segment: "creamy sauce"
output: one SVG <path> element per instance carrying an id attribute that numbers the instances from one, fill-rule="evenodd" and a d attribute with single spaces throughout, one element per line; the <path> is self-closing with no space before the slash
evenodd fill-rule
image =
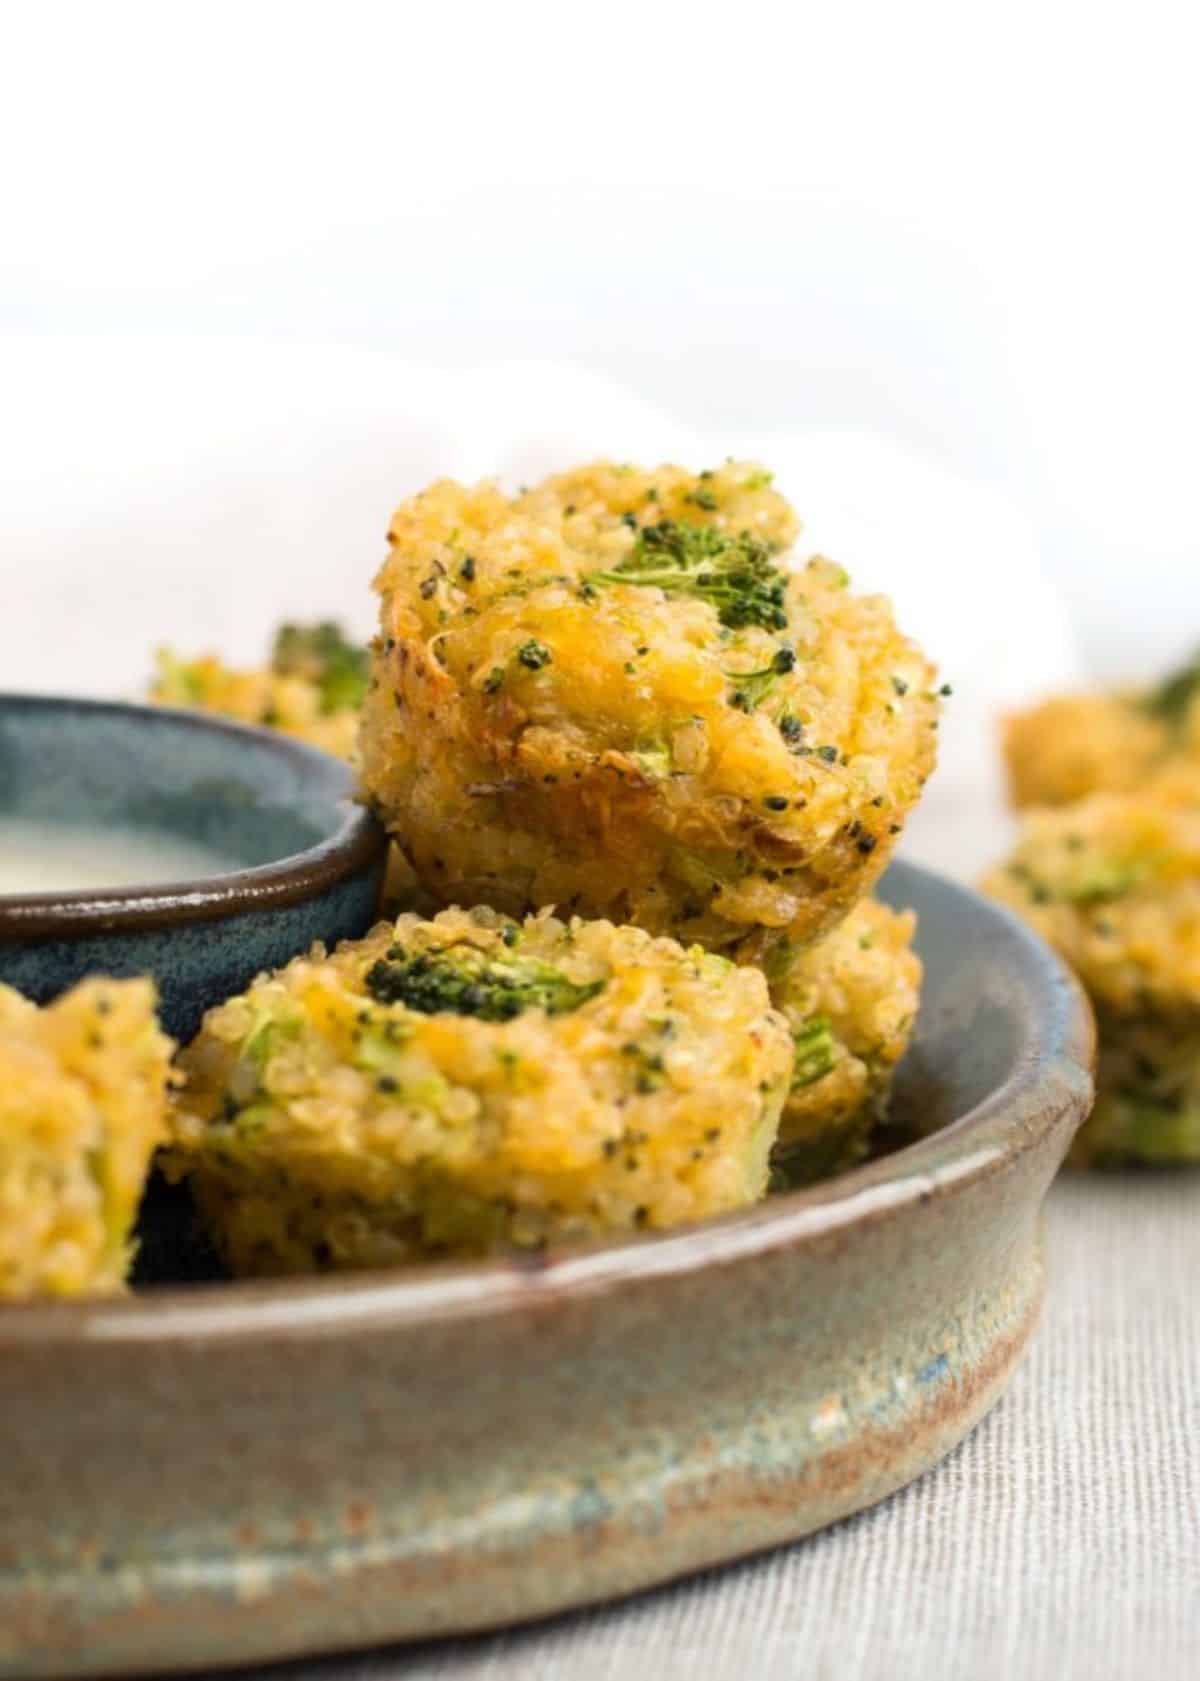
<path id="1" fill-rule="evenodd" d="M 243 867 L 239 860 L 208 846 L 156 831 L 66 825 L 40 820 L 0 817 L 0 895 L 122 888 L 180 882 L 225 873 Z"/>

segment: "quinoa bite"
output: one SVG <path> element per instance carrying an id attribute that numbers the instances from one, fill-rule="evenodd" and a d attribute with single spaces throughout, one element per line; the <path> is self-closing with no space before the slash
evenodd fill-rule
<path id="1" fill-rule="evenodd" d="M 780 1123 L 779 1150 L 787 1153 L 790 1179 L 817 1178 L 853 1165 L 865 1155 L 873 1128 L 884 1118 L 895 1069 L 911 1038 L 919 1004 L 922 965 L 912 946 L 917 921 L 913 912 L 898 913 L 875 900 L 858 904 L 833 931 L 809 946 L 780 945 L 771 954 L 766 971 L 772 999 L 791 1024 L 795 1048 L 794 1073 Z"/>
<path id="2" fill-rule="evenodd" d="M 447 910 L 428 921 L 409 914 L 327 954 L 320 946 L 211 1012 L 181 1060 L 188 1081 L 175 1106 L 166 1171 L 189 1180 L 216 1243 L 234 1273 L 257 1274 L 392 1265 L 422 1257 L 537 1246 L 641 1228 L 664 1229 L 748 1204 L 766 1189 L 769 1155 L 794 1062 L 786 1020 L 772 1008 L 763 974 L 641 930 L 540 914 L 520 923 L 484 908 Z"/>
<path id="3" fill-rule="evenodd" d="M 1169 1166 L 1200 1163 L 1200 1012 L 1185 1009 L 1175 1014 L 1117 1015 L 1098 1005 L 1099 1049 L 1097 1076 L 1099 1097 L 1094 1111 L 1078 1138 L 1073 1156 L 1076 1165 L 1118 1168 L 1128 1165 Z"/>
<path id="4" fill-rule="evenodd" d="M 1041 805 L 1064 805 L 1098 792 L 1129 792 L 1141 789 L 1148 777 L 1183 766 L 1200 773 L 1200 658 L 1199 654 L 1153 687 L 1139 690 L 1058 695 L 1003 720 L 1003 746 L 1013 804 L 1019 808 Z"/>
<path id="5" fill-rule="evenodd" d="M 131 1259 L 130 1235 L 155 1147 L 164 1136 L 172 1041 L 160 1031 L 155 1014 L 156 994 L 151 981 L 90 978 L 41 1009 L 13 989 L 0 983 L 0 1299 L 109 1293 L 120 1289 Z"/>
<path id="6" fill-rule="evenodd" d="M 200 709 L 245 723 L 269 727 L 344 759 L 354 759 L 359 715 L 367 680 L 367 650 L 347 640 L 338 624 L 327 621 L 312 625 L 283 624 L 275 634 L 268 666 L 244 671 L 229 667 L 218 657 L 209 653 L 186 661 L 165 648 L 157 654 L 157 672 L 148 694 L 156 703 Z"/>
<path id="7" fill-rule="evenodd" d="M 550 903 L 571 914 L 602 916 L 722 950 L 753 934 L 804 941 L 831 927 L 874 884 L 934 763 L 939 702 L 933 666 L 897 629 L 886 600 L 852 594 L 844 570 L 821 558 L 793 570 L 783 558 L 799 530 L 795 515 L 762 468 L 733 461 L 707 474 L 595 463 L 508 497 L 492 482 L 468 488 L 444 479 L 400 507 L 390 526 L 391 551 L 376 581 L 382 609 L 360 739 L 364 791 L 436 902 L 490 903 L 516 916 Z"/>
<path id="8" fill-rule="evenodd" d="M 1200 788 L 1189 801 L 1178 778 L 1161 798 L 1151 786 L 1137 794 L 1096 794 L 1069 807 L 1028 812 L 1014 854 L 985 878 L 985 889 L 1020 913 L 1075 969 L 1095 1005 L 1100 1041 L 1096 1108 L 1077 1139 L 1074 1161 L 1118 1166 L 1131 1161 L 1200 1161 Z"/>

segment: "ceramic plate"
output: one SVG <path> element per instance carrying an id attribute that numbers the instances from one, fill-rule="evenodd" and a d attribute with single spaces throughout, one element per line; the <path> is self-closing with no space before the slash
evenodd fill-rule
<path id="1" fill-rule="evenodd" d="M 883 1498 L 945 1455 L 998 1398 L 1035 1324 L 1043 1283 L 1041 1210 L 1045 1192 L 1091 1099 L 1092 1026 L 1078 989 L 1050 953 L 1003 911 L 938 878 L 895 865 L 884 896 L 918 910 L 926 983 L 918 1033 L 896 1090 L 896 1137 L 929 1133 L 837 1180 L 689 1230 L 558 1255 L 314 1281 L 155 1287 L 113 1303 L 5 1308 L 0 1314 L 6 1458 L 0 1543 L 0 1674 L 80 1675 L 227 1664 L 490 1627 L 622 1594 L 798 1537 Z"/>

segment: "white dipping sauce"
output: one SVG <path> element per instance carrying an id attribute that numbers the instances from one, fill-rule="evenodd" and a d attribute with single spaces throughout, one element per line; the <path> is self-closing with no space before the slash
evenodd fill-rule
<path id="1" fill-rule="evenodd" d="M 156 831 L 67 825 L 41 820 L 0 817 L 0 895 L 148 886 L 214 876 L 244 867 L 239 860 L 205 845 Z"/>

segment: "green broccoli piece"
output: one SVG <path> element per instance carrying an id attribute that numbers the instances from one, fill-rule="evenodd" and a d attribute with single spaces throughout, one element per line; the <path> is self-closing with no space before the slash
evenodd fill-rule
<path id="1" fill-rule="evenodd" d="M 365 984 L 373 997 L 381 1003 L 400 1003 L 421 1014 L 453 1013 L 495 1022 L 511 1020 L 530 1008 L 541 1008 L 551 1015 L 567 1013 L 578 1008 L 602 991 L 605 981 L 575 984 L 553 966 L 531 957 L 491 957 L 471 946 L 459 945 L 434 952 L 412 953 L 396 945 L 368 971 Z"/>
<path id="2" fill-rule="evenodd" d="M 367 690 L 369 667 L 368 649 L 348 640 L 339 624 L 331 620 L 309 626 L 288 623 L 281 626 L 276 634 L 271 657 L 272 670 L 278 675 L 303 677 L 317 684 L 320 691 L 321 711 L 326 715 L 362 706 Z"/>
<path id="3" fill-rule="evenodd" d="M 516 657 L 520 665 L 531 671 L 538 671 L 552 663 L 552 653 L 546 645 L 531 637 L 518 648 Z"/>
<path id="4" fill-rule="evenodd" d="M 590 584 L 625 584 L 659 588 L 669 593 L 687 594 L 708 602 L 717 612 L 721 623 L 732 630 L 756 625 L 773 631 L 787 628 L 785 603 L 786 573 L 773 563 L 771 546 L 750 532 L 730 535 L 714 527 L 673 521 L 665 521 L 641 528 L 629 556 L 617 567 L 589 574 Z"/>
<path id="5" fill-rule="evenodd" d="M 661 781 L 670 777 L 673 771 L 673 758 L 670 746 L 665 743 L 649 743 L 642 747 L 630 750 L 628 755 L 636 764 L 645 777 L 653 781 Z"/>
<path id="6" fill-rule="evenodd" d="M 731 706 L 750 714 L 767 698 L 777 685 L 780 676 L 791 672 L 796 667 L 796 653 L 790 645 L 785 644 L 780 646 L 769 665 L 759 670 L 745 673 L 725 672 L 735 684 L 728 696 Z"/>
<path id="7" fill-rule="evenodd" d="M 794 1030 L 795 1057 L 791 1090 L 796 1091 L 815 1083 L 831 1071 L 835 1060 L 835 1043 L 830 1022 L 826 1016 L 813 1016 L 802 1028 Z"/>
<path id="8" fill-rule="evenodd" d="M 168 649 L 160 649 L 157 656 L 158 671 L 157 688 L 160 698 L 172 704 L 184 706 L 204 706 L 207 696 L 207 687 L 200 669 L 200 662 L 188 662 L 181 660 Z"/>
<path id="9" fill-rule="evenodd" d="M 1160 1166 L 1200 1162 L 1200 1104 L 1139 1096 L 1134 1093 L 1102 1093 L 1077 1142 L 1073 1158 L 1082 1163 L 1110 1169 L 1139 1164 Z"/>
<path id="10" fill-rule="evenodd" d="M 1182 723 L 1194 698 L 1200 691 L 1200 648 L 1189 661 L 1172 673 L 1145 698 L 1144 707 L 1152 714 L 1175 726 Z"/>
<path id="11" fill-rule="evenodd" d="M 1083 906 L 1105 903 L 1124 896 L 1143 878 L 1145 868 L 1137 863 L 1113 859 L 1097 861 L 1062 890 L 1061 897 L 1071 903 Z"/>

